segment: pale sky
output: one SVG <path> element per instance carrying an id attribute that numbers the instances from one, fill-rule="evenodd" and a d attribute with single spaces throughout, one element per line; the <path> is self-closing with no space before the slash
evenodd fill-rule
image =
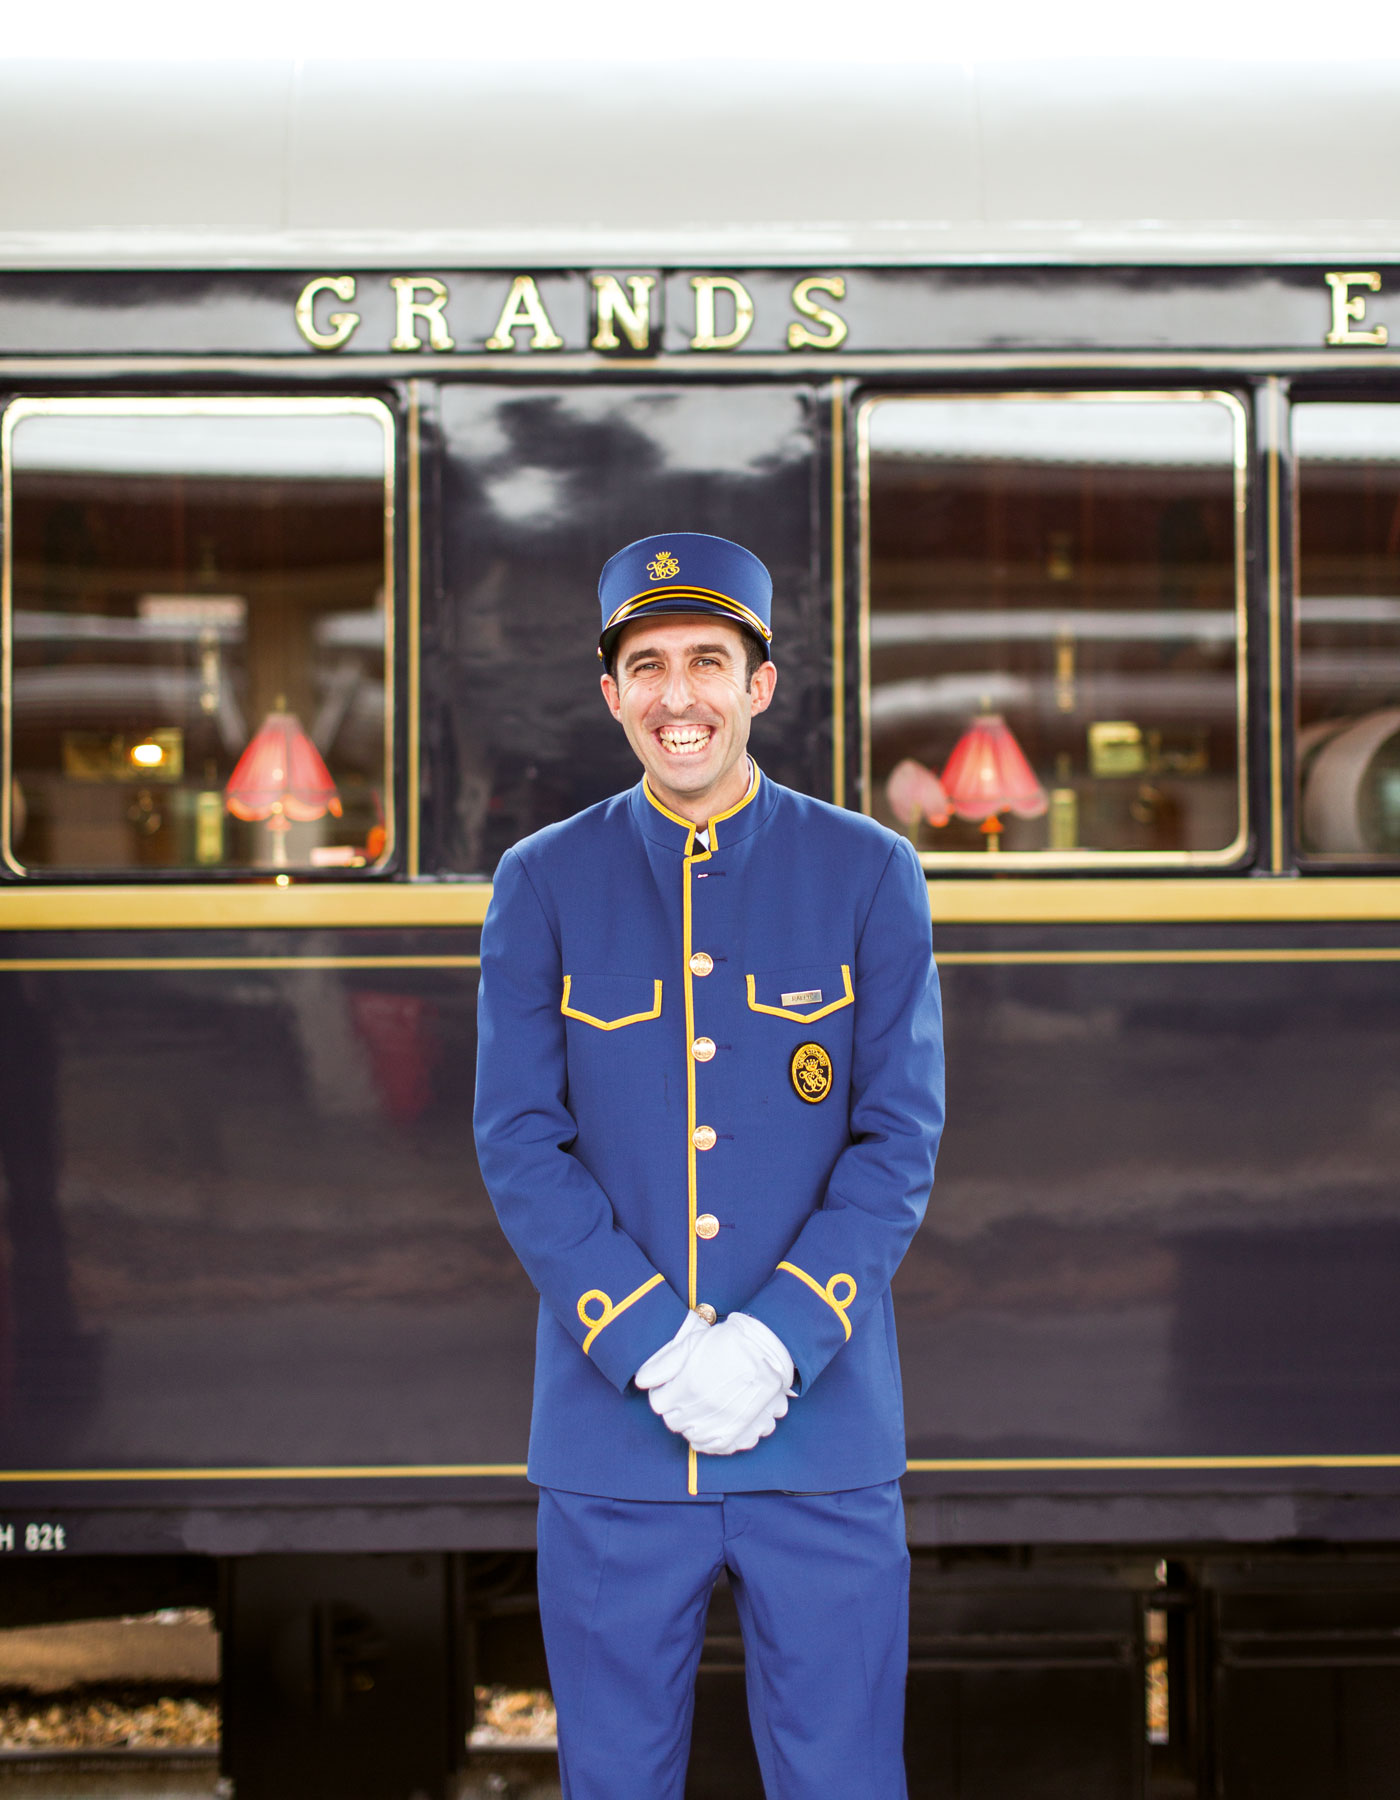
<path id="1" fill-rule="evenodd" d="M 904 0 L 669 0 L 642 6 L 635 0 L 513 0 L 485 4 L 448 0 L 302 0 L 240 0 L 226 7 L 195 0 L 69 0 L 57 7 L 12 0 L 1 6 L 0 59 L 416 59 L 530 62 L 676 62 L 741 59 L 773 64 L 1046 59 L 1089 56 L 1291 61 L 1370 60 L 1400 55 L 1400 7 L 1370 0 L 1330 9 L 1313 0 L 1174 0 L 1167 8 L 1129 0 L 949 0 L 941 4 Z"/>

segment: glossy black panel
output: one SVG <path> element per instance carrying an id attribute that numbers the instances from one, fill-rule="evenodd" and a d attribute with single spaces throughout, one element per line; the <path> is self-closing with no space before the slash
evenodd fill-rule
<path id="1" fill-rule="evenodd" d="M 0 342 L 9 353 L 90 355 L 96 353 L 181 354 L 255 349 L 264 353 L 308 348 L 295 327 L 294 305 L 303 282 L 291 274 L 161 272 L 11 274 L 0 280 Z"/>
<path id="2" fill-rule="evenodd" d="M 1400 967 L 1394 960 L 1329 963 L 1289 958 L 1358 939 L 1323 927 L 1281 936 L 1232 927 L 1201 934 L 1158 927 L 1150 932 L 938 933 L 942 950 L 1184 950 L 1183 962 L 944 965 L 950 1117 L 928 1220 L 897 1279 L 912 1457 L 1395 1454 L 1400 1446 Z M 1262 962 L 1208 960 L 1230 950 L 1278 955 Z M 1361 941 L 1394 952 L 1395 933 L 1373 928 Z M 1217 1489 L 1237 1478 L 1215 1471 L 1192 1479 Z"/>
<path id="3" fill-rule="evenodd" d="M 773 655 L 781 673 L 774 705 L 756 724 L 752 741 L 758 761 L 776 780 L 830 794 L 830 602 L 821 585 L 820 505 L 813 507 L 816 454 L 815 400 L 808 390 L 764 385 L 723 390 L 627 385 L 579 391 L 462 385 L 441 390 L 443 587 L 424 610 L 425 862 L 455 873 L 489 872 L 511 842 L 635 782 L 640 769 L 599 693 L 597 576 L 610 554 L 638 537 L 669 529 L 714 532 L 740 540 L 764 559 L 775 578 Z"/>
<path id="4" fill-rule="evenodd" d="M 469 1125 L 474 1066 L 474 968 L 415 968 L 390 962 L 378 967 L 0 971 L 0 1159 L 5 1177 L 8 1280 L 3 1345 L 10 1377 L 0 1405 L 5 1464 L 12 1468 L 130 1468 L 519 1462 L 524 1456 L 533 1337 L 533 1296 L 497 1227 L 475 1168 Z M 272 934 L 244 949 L 287 956 L 383 955 L 387 934 Z M 230 938 L 88 939 L 86 956 L 224 955 Z M 437 934 L 430 955 L 471 954 L 470 934 Z M 422 943 L 406 939 L 398 954 L 423 954 Z"/>
<path id="5" fill-rule="evenodd" d="M 470 1155 L 474 972 L 388 965 L 371 969 L 65 970 L 0 975 L 0 1145 L 7 1191 L 6 1466 L 92 1468 L 517 1462 L 524 1456 L 534 1299 L 496 1227 Z M 1089 933 L 944 932 L 951 1117 L 932 1208 L 897 1282 L 913 1457 L 1393 1454 L 1400 1406 L 1400 1109 L 1396 1093 L 1400 965 L 1289 959 L 1288 952 L 1337 949 L 1346 934 L 1318 926 L 1288 940 L 1243 927 L 1211 932 L 1214 951 L 1272 951 L 1279 960 L 964 965 L 959 952 L 1091 949 Z M 471 954 L 472 934 L 331 933 L 247 940 L 245 954 Z M 6 952 L 229 955 L 235 936 L 10 939 Z M 1093 948 L 1141 953 L 1146 932 L 1095 931 Z M 1083 1485 L 1049 1473 L 995 1483 L 1025 1492 Z M 1190 949 L 1195 933 L 1155 931 L 1156 949 Z M 1394 950 L 1395 934 L 1372 928 L 1365 941 Z M 1213 1490 L 1256 1479 L 1212 1472 Z"/>
<path id="6" fill-rule="evenodd" d="M 833 328 L 798 311 L 793 289 L 804 276 L 838 277 L 845 294 L 818 288 L 810 299 L 838 315 L 849 332 L 829 354 L 834 367 L 857 352 L 1039 347 L 1264 349 L 1283 346 L 1324 351 L 1333 313 L 1325 266 L 1028 267 L 987 265 L 845 269 L 829 265 L 813 268 L 730 270 L 720 280 L 738 280 L 752 305 L 753 324 L 733 347 L 709 351 L 717 367 L 753 354 L 788 354 L 792 324 L 826 339 Z M 391 271 L 360 271 L 350 303 L 323 291 L 315 303 L 314 328 L 326 334 L 333 311 L 352 312 L 360 319 L 341 349 L 315 349 L 297 328 L 294 307 L 306 281 L 326 270 L 296 272 L 7 274 L 0 276 L 0 345 L 11 354 L 274 354 L 326 370 L 370 356 L 386 357 L 398 325 Z M 520 325 L 513 333 L 514 350 L 498 350 L 505 365 L 547 360 L 551 349 L 587 351 L 594 330 L 589 269 L 535 271 L 538 300 L 556 344 L 537 344 L 532 326 Z M 431 277 L 446 289 L 441 325 L 456 352 L 481 354 L 507 306 L 516 270 L 402 270 Z M 695 282 L 714 271 L 662 270 L 652 298 L 651 351 L 688 353 L 698 330 Z M 1380 291 L 1356 290 L 1366 299 L 1365 330 L 1386 322 L 1394 335 L 1400 269 L 1380 266 Z M 716 294 L 713 327 L 721 342 L 737 325 L 731 292 Z M 428 348 L 430 324 L 421 317 L 413 323 L 427 364 L 439 353 Z M 623 337 L 618 359 L 634 353 Z"/>

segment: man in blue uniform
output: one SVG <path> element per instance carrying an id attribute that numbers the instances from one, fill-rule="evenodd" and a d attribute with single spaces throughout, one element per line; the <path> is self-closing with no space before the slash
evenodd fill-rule
<path id="1" fill-rule="evenodd" d="M 759 559 L 723 538 L 676 532 L 626 546 L 601 574 L 603 695 L 644 767 L 637 787 L 521 842 L 502 859 L 482 940 L 476 1133 L 481 1168 L 504 1229 L 541 1296 L 529 1471 L 539 1488 L 539 1600 L 557 1711 L 564 1800 L 681 1800 L 695 1683 L 709 1592 L 726 1567 L 743 1625 L 751 1722 L 768 1800 L 901 1800 L 908 1563 L 898 1482 L 905 1463 L 899 1370 L 889 1283 L 926 1207 L 942 1120 L 942 1032 L 925 879 L 910 845 L 876 823 L 772 784 L 747 757 L 750 722 L 772 700 L 771 581 Z"/>

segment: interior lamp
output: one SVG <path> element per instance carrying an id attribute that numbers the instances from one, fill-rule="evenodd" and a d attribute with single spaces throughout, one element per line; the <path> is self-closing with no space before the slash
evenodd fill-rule
<path id="1" fill-rule="evenodd" d="M 1025 819 L 1045 814 L 1049 800 L 1002 715 L 988 711 L 976 717 L 954 747 L 943 772 L 942 783 L 953 811 L 960 817 L 980 824 L 990 852 L 998 851 L 1002 826 L 999 815 L 1007 810 Z"/>
<path id="2" fill-rule="evenodd" d="M 924 821 L 937 828 L 948 823 L 952 809 L 947 795 L 936 774 L 914 758 L 906 758 L 895 766 L 886 781 L 886 796 L 892 813 L 909 834 L 911 842 L 917 847 L 920 823 Z"/>
<path id="3" fill-rule="evenodd" d="M 225 787 L 225 807 L 232 816 L 248 822 L 266 822 L 272 837 L 272 863 L 281 868 L 287 864 L 286 834 L 293 822 L 311 822 L 329 813 L 338 818 L 343 813 L 338 791 L 324 761 L 295 714 L 285 710 L 285 703 L 279 698 L 277 709 L 270 713 L 245 748 Z"/>

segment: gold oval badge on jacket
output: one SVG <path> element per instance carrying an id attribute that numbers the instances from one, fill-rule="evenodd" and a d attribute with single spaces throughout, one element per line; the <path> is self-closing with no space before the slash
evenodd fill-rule
<path id="1" fill-rule="evenodd" d="M 792 1056 L 790 1071 L 794 1089 L 802 1100 L 814 1104 L 824 1100 L 832 1088 L 833 1069 L 829 1053 L 818 1043 L 808 1042 L 799 1046 Z"/>

